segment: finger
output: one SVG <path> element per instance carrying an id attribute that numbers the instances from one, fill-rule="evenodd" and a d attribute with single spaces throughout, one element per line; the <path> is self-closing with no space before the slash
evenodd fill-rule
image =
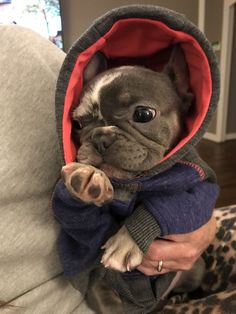
<path id="1" fill-rule="evenodd" d="M 171 271 L 179 271 L 188 270 L 192 268 L 192 266 L 193 266 L 191 262 L 189 262 L 182 260 L 183 261 L 177 260 L 179 261 L 163 261 L 163 268 L 165 269 L 169 269 Z M 144 265 L 146 268 L 157 269 L 158 267 L 158 262 L 151 262 L 151 264 L 149 265 Z M 143 266 L 143 264 L 141 265 Z"/>
<path id="2" fill-rule="evenodd" d="M 167 261 L 172 264 L 168 265 L 173 269 L 182 270 L 189 270 L 197 260 L 201 253 L 193 247 L 186 244 L 181 243 L 167 242 L 163 240 L 158 240 L 152 243 L 145 257 L 152 265 L 157 265 L 157 261 L 164 260 L 162 261 Z"/>
<path id="3" fill-rule="evenodd" d="M 184 256 L 185 257 L 186 257 L 191 254 L 192 256 L 195 252 L 196 251 L 193 252 L 192 248 L 189 244 L 185 243 L 178 243 L 170 241 L 161 240 L 157 240 L 152 243 L 151 244 L 145 256 L 145 257 L 151 261 L 166 260 L 176 261 L 177 260 L 182 260 Z"/>
<path id="4" fill-rule="evenodd" d="M 162 272 L 157 271 L 157 268 L 153 267 L 149 267 L 143 266 L 142 264 L 138 266 L 137 269 L 141 272 L 147 276 L 161 275 L 165 273 L 171 272 L 172 271 L 173 273 L 173 270 L 166 268 L 163 267 L 161 271 Z"/>
<path id="5" fill-rule="evenodd" d="M 141 261 L 142 266 L 148 267 L 152 267 L 153 266 L 152 261 L 145 256 L 143 256 L 142 263 Z"/>
<path id="6" fill-rule="evenodd" d="M 191 263 L 187 263 L 187 262 L 183 260 L 179 260 L 177 261 L 163 261 L 163 268 L 169 269 L 171 271 L 185 270 L 191 268 Z M 155 269 L 157 269 L 159 263 L 157 262 L 159 261 L 151 261 L 145 258 L 143 258 L 141 265 L 142 266 L 146 268 L 148 268 L 152 270 Z"/>

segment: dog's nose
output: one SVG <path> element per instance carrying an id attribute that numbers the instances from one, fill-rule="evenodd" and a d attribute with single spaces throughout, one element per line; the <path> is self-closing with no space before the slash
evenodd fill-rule
<path id="1" fill-rule="evenodd" d="M 112 143 L 113 142 L 112 138 L 106 135 L 97 135 L 93 137 L 93 143 L 95 147 L 99 152 L 99 153 L 103 154 Z"/>
<path id="2" fill-rule="evenodd" d="M 105 152 L 110 146 L 114 141 L 116 136 L 112 131 L 106 129 L 106 127 L 102 128 L 99 128 L 94 130 L 91 137 L 92 142 L 95 147 L 98 151 L 99 153 L 104 154 Z"/>

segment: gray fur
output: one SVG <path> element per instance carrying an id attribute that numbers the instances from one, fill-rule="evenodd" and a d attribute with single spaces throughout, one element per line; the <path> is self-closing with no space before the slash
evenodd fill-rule
<path id="1" fill-rule="evenodd" d="M 78 121 L 82 126 L 82 130 L 74 129 L 75 137 L 80 145 L 77 157 L 78 162 L 93 165 L 103 170 L 109 175 L 116 177 L 130 177 L 144 173 L 157 165 L 168 151 L 179 141 L 184 132 L 184 116 L 191 103 L 189 88 L 189 81 L 182 78 L 188 78 L 188 70 L 180 46 L 175 46 L 170 61 L 163 72 L 159 73 L 140 66 L 124 66 L 107 70 L 99 74 L 87 84 L 81 98 L 80 103 L 73 113 L 73 119 Z M 144 123 L 134 121 L 134 111 L 140 106 L 152 109 L 155 116 L 151 121 Z M 84 73 L 93 72 L 89 65 Z M 176 67 L 181 63 L 183 63 L 182 67 Z M 96 62 L 91 61 L 90 65 Z"/>

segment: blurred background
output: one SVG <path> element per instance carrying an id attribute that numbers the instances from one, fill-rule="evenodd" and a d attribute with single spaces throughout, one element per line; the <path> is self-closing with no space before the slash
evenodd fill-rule
<path id="1" fill-rule="evenodd" d="M 60 5 L 59 0 L 0 0 L 0 23 L 15 24 L 30 28 L 55 43 L 59 48 L 63 49 L 62 35 L 61 14 L 60 9 Z"/>

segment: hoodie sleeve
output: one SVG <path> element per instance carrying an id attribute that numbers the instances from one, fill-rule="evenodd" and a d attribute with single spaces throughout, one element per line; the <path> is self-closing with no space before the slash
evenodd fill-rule
<path id="1" fill-rule="evenodd" d="M 111 230 L 115 230 L 117 224 L 112 216 L 109 212 L 107 205 L 101 207 L 91 204 L 86 204 L 75 199 L 73 199 L 67 190 L 62 180 L 60 180 L 56 186 L 53 196 L 52 203 L 53 211 L 56 219 L 59 223 L 61 227 L 61 232 L 59 238 L 59 254 L 66 275 L 70 276 L 76 272 L 81 271 L 87 267 L 96 259 L 101 252 L 101 247 L 110 235 Z"/>
<path id="2" fill-rule="evenodd" d="M 130 217 L 127 218 L 125 224 L 131 235 L 144 253 L 147 251 L 149 246 L 154 239 L 159 236 L 163 236 L 173 234 L 189 233 L 199 228 L 206 223 L 211 217 L 219 191 L 219 187 L 216 183 L 206 180 L 204 181 L 199 181 L 188 189 L 181 192 L 170 194 L 155 194 L 155 192 L 146 193 L 141 202 Z"/>

